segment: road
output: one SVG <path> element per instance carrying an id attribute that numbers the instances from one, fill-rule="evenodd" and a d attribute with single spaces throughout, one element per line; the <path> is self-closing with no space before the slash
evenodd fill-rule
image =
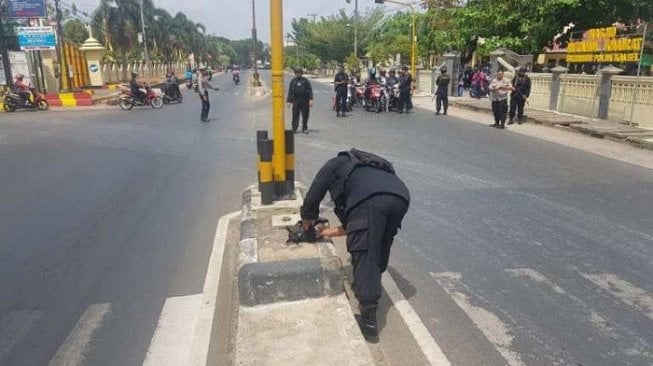
<path id="1" fill-rule="evenodd" d="M 389 274 L 452 365 L 649 365 L 653 363 L 653 175 L 650 169 L 594 154 L 592 143 L 579 149 L 511 132 L 492 129 L 457 116 L 437 117 L 421 109 L 412 115 L 376 114 L 357 110 L 348 118 L 336 118 L 331 106 L 332 86 L 314 81 L 316 104 L 311 112 L 310 135 L 296 135 L 297 180 L 309 184 L 320 165 L 338 151 L 354 147 L 378 152 L 391 160 L 410 189 L 414 200 L 393 248 Z M 255 181 L 255 130 L 270 126 L 269 99 L 245 96 L 246 85 L 235 86 L 224 74 L 215 78 L 222 91 L 212 95 L 212 122 L 199 123 L 199 102 L 188 92 L 186 102 L 157 111 L 144 108 L 128 112 L 116 109 L 0 115 L 0 170 L 2 174 L 0 217 L 0 365 L 58 365 L 63 359 L 74 365 L 139 365 L 147 362 L 154 331 L 167 309 L 188 307 L 201 294 L 216 225 L 221 216 L 239 209 L 242 189 Z M 419 364 L 420 357 L 402 352 L 403 339 L 393 339 L 393 307 L 384 299 L 380 350 L 389 364 Z M 268 73 L 262 75 L 270 86 Z"/>

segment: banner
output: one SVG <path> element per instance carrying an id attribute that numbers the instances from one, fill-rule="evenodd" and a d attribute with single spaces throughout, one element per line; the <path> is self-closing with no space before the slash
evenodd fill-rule
<path id="1" fill-rule="evenodd" d="M 10 18 L 46 18 L 46 11 L 45 0 L 8 0 L 8 10 Z"/>
<path id="2" fill-rule="evenodd" d="M 567 52 L 566 61 L 569 63 L 638 63 L 640 60 L 640 54 L 643 43 L 643 35 L 634 29 L 630 30 L 620 29 L 614 26 L 612 27 L 600 28 L 592 29 L 582 32 L 582 36 L 577 38 L 572 37 L 567 47 Z"/>
<path id="3" fill-rule="evenodd" d="M 45 26 L 43 27 L 16 27 L 20 49 L 25 51 L 46 50 L 52 50 L 56 49 L 56 43 L 55 39 L 54 28 L 49 26 Z"/>

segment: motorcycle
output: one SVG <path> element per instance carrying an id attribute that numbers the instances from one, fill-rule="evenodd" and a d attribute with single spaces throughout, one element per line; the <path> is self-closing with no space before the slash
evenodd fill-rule
<path id="1" fill-rule="evenodd" d="M 388 94 L 388 111 L 394 111 L 398 110 L 399 104 L 399 94 L 400 96 L 399 88 L 399 84 L 397 83 L 398 84 L 388 86 L 389 91 Z"/>
<path id="2" fill-rule="evenodd" d="M 370 86 L 369 97 L 369 103 L 366 104 L 366 111 L 374 111 L 378 113 L 385 110 L 387 106 L 387 98 L 384 91 L 384 87 L 379 84 L 373 84 Z"/>
<path id="3" fill-rule="evenodd" d="M 30 89 L 32 96 L 32 101 L 25 101 L 22 96 L 16 93 L 9 91 L 5 93 L 3 100 L 4 106 L 4 110 L 8 112 L 14 112 L 18 109 L 27 109 L 42 110 L 44 111 L 49 109 L 49 103 L 45 99 L 42 93 L 41 93 L 35 89 Z"/>
<path id="4" fill-rule="evenodd" d="M 161 109 L 164 103 L 162 98 L 156 94 L 152 88 L 146 85 L 145 90 L 145 94 L 143 98 L 138 98 L 129 90 L 123 89 L 123 93 L 120 97 L 119 105 L 121 109 L 126 110 L 131 110 L 135 106 L 142 106 L 149 105 L 155 109 Z"/>
<path id="5" fill-rule="evenodd" d="M 163 91 L 164 91 L 162 98 L 164 104 L 169 104 L 172 102 L 182 103 L 183 101 L 183 97 L 178 87 L 178 85 L 168 83 L 165 87 Z"/>
<path id="6" fill-rule="evenodd" d="M 237 73 L 233 75 L 233 80 L 236 86 L 237 85 L 238 85 L 240 81 L 240 77 L 238 73 Z"/>
<path id="7" fill-rule="evenodd" d="M 192 89 L 193 87 L 193 83 L 191 79 L 186 79 L 185 84 L 186 88 L 188 89 Z"/>

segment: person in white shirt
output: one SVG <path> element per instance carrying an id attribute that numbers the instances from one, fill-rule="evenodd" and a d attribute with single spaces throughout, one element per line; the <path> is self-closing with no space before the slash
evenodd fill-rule
<path id="1" fill-rule="evenodd" d="M 490 96 L 495 123 L 490 125 L 492 127 L 503 129 L 507 118 L 508 108 L 508 94 L 515 89 L 514 88 L 509 81 L 504 78 L 504 73 L 501 68 L 497 73 L 495 77 L 491 82 L 489 86 Z"/>
<path id="2" fill-rule="evenodd" d="M 201 114 L 201 122 L 208 122 L 210 121 L 208 117 L 210 108 L 209 96 L 208 89 L 219 90 L 219 89 L 212 86 L 208 80 L 207 73 L 207 69 L 203 68 L 199 70 L 198 88 L 198 92 L 202 103 Z"/>

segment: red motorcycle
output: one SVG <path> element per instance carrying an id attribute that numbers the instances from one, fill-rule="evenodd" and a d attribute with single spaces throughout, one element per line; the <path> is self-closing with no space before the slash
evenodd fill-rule
<path id="1" fill-rule="evenodd" d="M 369 92 L 369 103 L 366 104 L 366 110 L 369 111 L 371 110 L 379 113 L 386 110 L 387 102 L 387 98 L 385 94 L 385 89 L 383 85 L 377 84 L 371 84 Z"/>
<path id="2" fill-rule="evenodd" d="M 152 88 L 146 85 L 145 90 L 145 95 L 141 98 L 137 98 L 128 88 L 123 88 L 119 103 L 121 109 L 126 110 L 131 110 L 135 106 L 140 106 L 149 105 L 155 109 L 160 109 L 164 103 L 162 98 L 156 94 Z"/>

